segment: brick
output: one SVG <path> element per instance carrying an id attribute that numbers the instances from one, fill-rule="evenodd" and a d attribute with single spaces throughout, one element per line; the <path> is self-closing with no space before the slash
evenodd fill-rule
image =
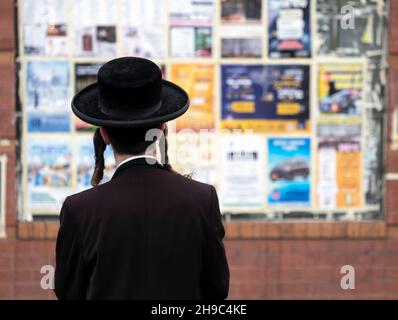
<path id="1" fill-rule="evenodd" d="M 32 223 L 26 222 L 21 222 L 19 223 L 18 224 L 18 237 L 23 240 L 31 239 L 33 235 L 33 228 Z"/>
<path id="2" fill-rule="evenodd" d="M 49 240 L 56 240 L 59 228 L 59 223 L 55 222 L 47 222 L 46 225 L 46 239 Z"/>
<path id="3" fill-rule="evenodd" d="M 46 223 L 44 222 L 34 222 L 33 224 L 32 222 L 33 228 L 33 236 L 32 234 L 33 239 L 38 240 L 44 240 L 46 237 Z"/>
<path id="4" fill-rule="evenodd" d="M 0 300 L 9 300 L 13 298 L 13 289 L 12 285 L 1 285 L 0 283 Z"/>

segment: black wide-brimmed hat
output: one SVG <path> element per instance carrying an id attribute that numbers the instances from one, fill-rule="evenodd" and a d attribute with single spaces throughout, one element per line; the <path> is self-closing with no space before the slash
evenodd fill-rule
<path id="1" fill-rule="evenodd" d="M 158 66 L 150 60 L 134 57 L 124 57 L 109 61 L 99 69 L 97 82 L 86 87 L 77 93 L 72 100 L 72 109 L 76 116 L 88 123 L 99 126 L 110 127 L 128 128 L 156 125 L 176 118 L 186 112 L 189 106 L 189 99 L 187 94 L 182 88 L 171 82 L 162 79 L 162 73 Z"/>

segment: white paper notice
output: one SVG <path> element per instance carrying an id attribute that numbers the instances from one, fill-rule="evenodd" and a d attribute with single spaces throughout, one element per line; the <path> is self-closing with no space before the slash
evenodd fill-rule
<path id="1" fill-rule="evenodd" d="M 265 167 L 264 158 L 264 150 L 265 142 L 263 136 L 253 135 L 229 135 L 222 138 L 221 153 L 222 157 L 221 166 L 221 176 L 220 197 L 222 206 L 227 207 L 262 207 L 265 201 L 264 192 L 264 186 L 263 179 Z"/>
<path id="2" fill-rule="evenodd" d="M 194 56 L 195 49 L 194 38 L 195 37 L 194 28 L 188 27 L 180 27 L 176 28 L 171 28 L 171 56 L 178 58 L 188 58 Z"/>

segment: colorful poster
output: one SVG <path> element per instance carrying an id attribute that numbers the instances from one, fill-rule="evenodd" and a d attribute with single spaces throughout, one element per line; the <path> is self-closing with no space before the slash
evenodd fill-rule
<path id="1" fill-rule="evenodd" d="M 296 58 L 311 57 L 311 39 L 310 16 L 310 0 L 290 0 L 286 1 L 278 0 L 268 0 L 268 40 L 269 56 L 272 58 L 279 58 L 294 57 Z"/>
<path id="2" fill-rule="evenodd" d="M 97 81 L 97 75 L 99 68 L 103 65 L 100 63 L 77 63 L 75 66 L 75 93 L 81 90 L 87 86 Z M 75 129 L 79 131 L 93 131 L 96 127 L 92 125 L 85 122 L 74 115 L 73 116 L 73 121 Z"/>
<path id="3" fill-rule="evenodd" d="M 227 25 L 229 26 L 224 26 L 220 29 L 221 39 L 221 54 L 222 58 L 260 58 L 262 55 L 262 28 L 258 26 L 244 25 Z"/>
<path id="4" fill-rule="evenodd" d="M 336 138 L 330 137 L 323 137 L 318 139 L 318 180 L 317 191 L 318 207 L 321 209 L 330 209 L 354 207 L 359 207 L 362 203 L 362 190 L 361 188 L 362 174 L 360 138 L 348 137 L 340 137 Z"/>
<path id="5" fill-rule="evenodd" d="M 46 211 L 52 211 L 58 213 L 66 196 L 72 193 L 71 164 L 72 159 L 71 140 L 69 136 L 63 136 L 62 139 L 54 137 L 38 138 L 29 137 L 27 144 L 28 178 L 28 209 L 40 212 L 40 210 Z"/>
<path id="6" fill-rule="evenodd" d="M 233 134 L 222 137 L 221 145 L 220 182 L 220 202 L 222 207 L 245 208 L 252 209 L 264 207 L 264 182 L 262 178 L 264 175 L 264 139 L 262 136 L 250 134 Z"/>
<path id="7" fill-rule="evenodd" d="M 271 138 L 268 142 L 268 191 L 267 200 L 269 205 L 310 205 L 310 184 L 311 172 L 310 168 L 311 164 L 311 147 L 309 138 Z"/>
<path id="8" fill-rule="evenodd" d="M 91 56 L 112 57 L 116 56 L 116 31 L 117 7 L 113 1 L 107 0 L 86 0 L 84 1 L 75 1 L 72 6 L 73 10 L 72 14 L 74 45 L 74 53 L 78 56 Z"/>
<path id="9" fill-rule="evenodd" d="M 26 82 L 27 126 L 28 132 L 70 132 L 70 106 L 69 83 L 70 79 L 69 72 L 69 63 L 66 61 L 29 61 L 26 66 Z"/>
<path id="10" fill-rule="evenodd" d="M 206 129 L 211 129 L 215 128 L 214 97 L 214 64 L 171 64 L 170 76 L 171 80 L 182 87 L 188 93 L 190 100 L 190 108 L 184 115 L 176 120 L 176 129 L 177 131 L 188 128 L 193 130 Z"/>
<path id="11" fill-rule="evenodd" d="M 23 21 L 24 51 L 26 55 L 37 55 L 58 56 L 67 55 L 67 40 L 66 7 L 66 1 L 62 0 L 23 0 Z"/>
<path id="12" fill-rule="evenodd" d="M 361 123 L 362 106 L 361 108 L 363 81 L 363 66 L 360 64 L 322 64 L 318 66 L 318 98 L 319 124 L 345 124 L 350 125 Z"/>
<path id="13" fill-rule="evenodd" d="M 95 164 L 94 147 L 91 135 L 79 135 L 77 139 L 77 182 L 76 184 L 78 192 L 91 188 L 91 180 Z M 104 176 L 101 183 L 105 183 L 111 179 L 116 168 L 115 158 L 111 147 L 108 145 L 104 153 L 105 165 L 104 172 Z"/>
<path id="14" fill-rule="evenodd" d="M 213 0 L 172 0 L 170 3 L 170 13 L 169 17 L 170 25 L 170 56 L 176 58 L 211 57 L 212 53 L 212 34 L 214 14 L 214 4 Z"/>
<path id="15" fill-rule="evenodd" d="M 221 73 L 222 89 L 222 110 L 221 115 L 222 119 L 221 126 L 228 129 L 252 129 L 257 132 L 278 133 L 309 132 L 310 128 L 309 117 L 309 66 L 305 65 L 223 65 Z"/>
<path id="16" fill-rule="evenodd" d="M 262 1 L 260 0 L 221 0 L 221 21 L 224 23 L 231 23 L 235 24 L 240 23 L 261 23 Z"/>
<path id="17" fill-rule="evenodd" d="M 166 39 L 166 0 L 122 0 L 121 5 L 121 27 L 122 31 L 121 42 L 123 55 L 130 56 L 137 56 L 152 59 L 161 59 L 165 57 L 165 53 L 166 47 L 165 43 Z"/>
<path id="18" fill-rule="evenodd" d="M 176 135 L 169 135 L 169 157 L 174 169 L 178 172 L 184 175 L 190 175 L 195 180 L 217 186 L 218 182 L 216 178 L 216 152 L 217 154 L 216 135 L 213 133 L 194 133 L 180 133 Z"/>

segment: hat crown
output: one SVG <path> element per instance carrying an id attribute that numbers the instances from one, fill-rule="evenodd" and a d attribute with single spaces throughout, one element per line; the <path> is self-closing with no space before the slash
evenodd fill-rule
<path id="1" fill-rule="evenodd" d="M 133 119 L 149 115 L 156 112 L 159 108 L 161 103 L 162 79 L 162 75 L 161 71 L 157 65 L 151 61 L 143 58 L 131 57 L 125 57 L 112 60 L 104 64 L 100 69 L 98 73 L 98 89 L 99 107 L 105 114 L 122 119 Z"/>

